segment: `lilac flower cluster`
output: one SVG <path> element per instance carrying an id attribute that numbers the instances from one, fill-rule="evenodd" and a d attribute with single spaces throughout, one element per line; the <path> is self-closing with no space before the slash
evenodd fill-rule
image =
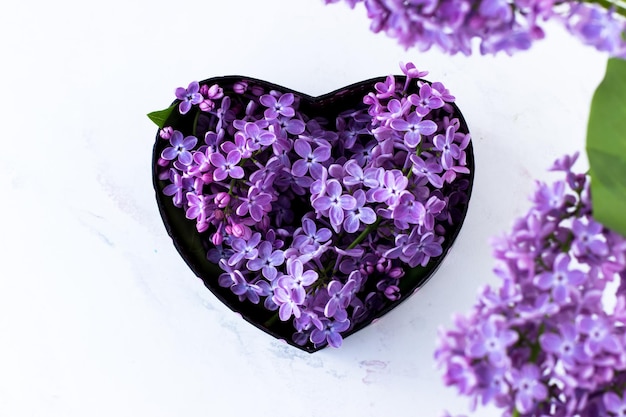
<path id="1" fill-rule="evenodd" d="M 469 185 L 467 155 L 470 138 L 451 103 L 455 99 L 441 83 L 428 83 L 418 78 L 426 75 L 411 64 L 402 65 L 405 76 L 375 83 L 359 107 L 337 114 L 334 127 L 311 111 L 296 93 L 265 89 L 249 80 L 222 85 L 201 85 L 196 82 L 176 90 L 179 112 L 188 121 L 179 128 L 174 122 L 159 131 L 164 144 L 158 161 L 162 192 L 194 222 L 209 247 L 207 257 L 223 271 L 217 279 L 220 286 L 230 289 L 240 301 L 261 304 L 282 322 L 293 321 L 295 343 L 340 347 L 343 335 L 401 296 L 400 286 L 407 267 L 427 266 L 431 259 L 441 256 L 447 230 L 459 222 L 459 209 L 467 203 Z"/>
<path id="2" fill-rule="evenodd" d="M 444 371 L 444 383 L 456 386 L 461 394 L 471 397 L 472 405 L 492 403 L 505 409 L 503 416 L 605 417 L 623 415 L 626 409 L 626 281 L 622 280 L 626 275 L 626 239 L 602 226 L 593 219 L 589 193 L 589 175 L 574 173 L 571 168 L 577 156 L 559 159 L 551 169 L 564 173 L 565 178 L 551 185 L 539 183 L 528 214 L 517 220 L 511 233 L 495 241 L 494 254 L 498 262 L 495 272 L 502 282 L 498 288 L 485 287 L 480 293 L 478 301 L 469 314 L 455 317 L 453 328 L 440 331 L 435 358 Z"/>
<path id="3" fill-rule="evenodd" d="M 501 51 L 508 53 L 529 49 L 534 41 L 544 38 L 543 22 L 551 19 L 559 21 L 573 34 L 587 44 L 618 57 L 626 57 L 626 10 L 623 3 L 611 0 L 592 2 L 541 0 L 516 0 L 512 1 L 494 0 L 345 0 L 352 7 L 362 2 L 366 8 L 373 32 L 385 32 L 406 47 L 416 46 L 421 50 L 428 50 L 434 45 L 451 54 L 461 53 L 471 55 L 473 41 L 478 39 L 481 54 L 494 54 Z M 342 0 L 324 0 L 326 4 L 336 3 Z"/>

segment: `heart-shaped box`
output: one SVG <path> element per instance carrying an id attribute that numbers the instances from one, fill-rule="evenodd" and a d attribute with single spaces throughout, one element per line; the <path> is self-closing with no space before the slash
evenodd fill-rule
<path id="1" fill-rule="evenodd" d="M 224 111 L 221 115 L 217 105 L 221 98 L 229 95 L 245 97 L 246 100 L 254 100 L 258 104 L 259 98 L 265 96 L 264 102 L 268 105 L 260 110 L 251 110 L 241 104 L 237 117 L 241 117 L 239 128 L 240 135 L 246 123 L 255 120 L 248 113 L 265 111 L 265 116 L 275 117 L 277 121 L 283 114 L 273 114 L 281 111 L 280 97 L 290 97 L 288 94 L 293 95 L 294 100 L 285 99 L 282 108 L 292 106 L 297 107 L 299 117 L 306 119 L 307 124 L 314 124 L 321 120 L 333 121 L 349 114 L 360 114 L 360 121 L 367 115 L 368 105 L 370 110 L 386 98 L 387 108 L 379 109 L 380 111 L 392 108 L 397 104 L 404 105 L 406 99 L 389 105 L 390 88 L 400 89 L 403 84 L 407 97 L 410 94 L 415 106 L 428 106 L 429 92 L 431 98 L 451 96 L 452 98 L 441 102 L 441 106 L 432 105 L 432 109 L 426 108 L 426 112 L 439 113 L 437 132 L 446 134 L 441 124 L 450 124 L 450 119 L 456 119 L 456 142 L 464 141 L 461 157 L 466 168 L 455 171 L 450 168 L 451 176 L 438 194 L 439 200 L 447 202 L 445 210 L 438 213 L 436 222 L 441 232 L 441 250 L 422 266 L 410 267 L 403 263 L 402 278 L 393 280 L 393 285 L 381 285 L 383 281 L 392 279 L 383 275 L 391 270 L 388 268 L 378 275 L 378 281 L 368 281 L 357 289 L 370 294 L 369 305 L 376 305 L 360 316 L 360 320 L 354 320 L 347 329 L 341 329 L 343 338 L 362 329 L 394 308 L 425 284 L 439 267 L 458 235 L 466 215 L 474 177 L 474 156 L 467 125 L 458 107 L 453 103 L 453 98 L 439 83 L 436 85 L 424 80 L 412 80 L 404 76 L 381 77 L 359 82 L 318 97 L 313 97 L 275 84 L 245 76 L 224 76 L 211 78 L 199 83 L 203 90 L 198 91 L 197 86 L 187 89 L 178 88 L 177 99 L 168 110 L 152 113 L 150 117 L 163 127 L 166 126 L 172 129 L 159 130 L 153 150 L 153 179 L 158 207 L 168 233 L 176 248 L 191 269 L 204 282 L 204 285 L 222 302 L 235 312 L 239 313 L 248 322 L 278 339 L 307 352 L 314 352 L 326 346 L 328 340 L 333 344 L 332 328 L 316 330 L 313 325 L 310 326 L 314 332 L 317 331 L 317 339 L 321 331 L 325 331 L 326 340 L 314 344 L 310 338 L 298 337 L 297 331 L 294 338 L 294 325 L 289 320 L 280 320 L 276 302 L 269 302 L 273 309 L 269 309 L 255 297 L 256 304 L 249 301 L 252 297 L 247 298 L 247 293 L 234 294 L 235 284 L 224 284 L 225 270 L 208 259 L 207 253 L 216 247 L 212 235 L 199 223 L 189 219 L 195 215 L 189 215 L 189 207 L 183 209 L 179 200 L 175 206 L 174 201 L 176 201 L 176 193 L 173 190 L 172 174 L 167 175 L 167 170 L 176 165 L 181 172 L 189 169 L 188 159 L 184 161 L 187 165 L 181 163 L 181 154 L 186 152 L 180 139 L 175 145 L 170 137 L 173 131 L 185 132 L 186 136 L 192 129 L 196 135 L 199 125 L 204 124 L 200 132 L 213 132 L 212 140 L 216 139 L 214 133 L 228 123 L 233 123 L 232 117 L 228 120 Z M 365 303 L 355 303 L 338 307 L 356 316 L 355 309 L 363 313 Z M 373 140 L 372 132 L 363 133 L 362 131 L 355 135 L 357 141 Z M 206 163 L 215 177 L 227 175 L 214 174 L 219 163 L 212 163 L 207 159 Z M 297 208 L 304 200 L 293 200 L 294 210 L 300 214 L 308 210 Z M 265 293 L 256 291 L 273 301 L 277 285 L 273 284 L 269 296 Z M 389 134 L 380 129 L 376 130 L 377 137 L 383 141 Z M 234 140 L 232 134 L 238 130 L 230 126 L 230 134 L 227 132 L 224 141 Z M 180 187 L 177 190 L 179 199 L 183 191 L 193 190 L 193 185 L 183 189 Z M 262 278 L 261 270 L 247 272 Z M 337 308 L 329 308 L 330 302 L 326 302 L 325 314 Z M 219 236 L 228 239 L 233 237 L 223 232 Z M 342 225 L 332 224 L 331 227 L 340 230 Z M 405 125 L 395 124 L 402 127 L 402 131 L 409 132 Z M 243 164 L 238 159 L 231 168 Z M 235 181 L 245 181 L 247 178 L 231 180 L 231 186 Z M 310 337 L 311 328 L 303 333 Z M 292 137 L 301 137 L 302 133 L 291 135 Z M 448 222 L 441 220 L 442 217 L 448 216 Z M 204 117 L 205 115 L 218 115 L 219 117 Z M 327 288 L 329 285 L 328 280 L 322 287 Z M 316 309 L 322 318 L 321 308 Z M 338 145 L 331 147 L 334 153 Z M 296 233 L 302 233 L 302 228 L 296 230 Z M 443 113 L 444 109 L 448 112 L 444 118 Z M 293 112 L 285 111 L 289 117 Z M 429 135 L 419 135 L 420 139 Z M 309 207 L 319 215 L 319 211 Z M 227 270 L 227 260 L 223 261 Z M 241 261 L 237 265 L 247 265 Z M 331 297 L 325 294 L 325 300 Z M 342 161 L 341 155 L 336 160 Z M 421 173 L 413 167 L 414 172 Z M 210 156 L 211 151 L 205 151 Z M 273 276 L 274 272 L 266 274 Z M 362 254 L 362 258 L 369 254 Z M 420 152 L 415 152 L 420 157 Z M 324 289 L 330 293 L 330 289 Z M 335 291 L 335 297 L 339 292 Z M 208 180 L 212 179 L 210 174 Z"/>

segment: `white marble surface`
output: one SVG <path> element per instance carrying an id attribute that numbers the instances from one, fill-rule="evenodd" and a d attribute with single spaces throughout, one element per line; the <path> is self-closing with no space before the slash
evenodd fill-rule
<path id="1" fill-rule="evenodd" d="M 605 56 L 580 45 L 560 28 L 550 26 L 547 40 L 514 57 L 448 57 L 436 51 L 402 50 L 392 39 L 370 33 L 363 9 L 351 11 L 344 5 L 324 6 L 321 0 L 244 0 L 212 1 L 114 0 L 103 2 L 26 0 L 4 4 L 0 20 L 1 149 L 0 156 L 0 416 L 16 417 L 183 416 L 437 416 L 443 408 L 464 412 L 468 402 L 443 385 L 432 358 L 437 326 L 449 324 L 452 312 L 468 310 L 480 285 L 494 282 L 488 237 L 507 231 L 515 216 L 523 214 L 535 178 L 547 178 L 543 170 L 560 154 L 583 149 L 589 100 L 604 71 Z M 225 307 L 195 278 L 172 246 L 158 214 L 151 182 L 150 162 L 155 128 L 144 114 L 170 104 L 174 88 L 195 79 L 242 73 L 315 95 L 370 77 L 399 72 L 398 61 L 412 61 L 431 72 L 429 79 L 442 81 L 453 91 L 473 133 L 477 165 L 474 193 L 466 223 L 448 259 L 424 289 L 375 324 L 347 339 L 341 350 L 326 349 L 312 355 L 295 350 L 247 324 Z M 494 409 L 480 414 L 495 417 Z"/>

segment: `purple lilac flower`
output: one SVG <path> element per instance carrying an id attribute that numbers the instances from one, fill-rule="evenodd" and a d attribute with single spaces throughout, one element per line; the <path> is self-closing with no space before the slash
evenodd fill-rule
<path id="1" fill-rule="evenodd" d="M 599 223 L 593 220 L 591 220 L 586 224 L 579 219 L 574 219 L 572 227 L 572 231 L 574 235 L 573 250 L 575 255 L 580 257 L 585 255 L 598 256 L 605 256 L 610 252 L 605 238 L 602 232 L 604 227 Z"/>
<path id="2" fill-rule="evenodd" d="M 242 273 L 238 269 L 234 269 L 222 258 L 218 260 L 220 267 L 224 272 L 218 278 L 218 283 L 220 286 L 230 288 L 238 282 L 246 281 Z"/>
<path id="3" fill-rule="evenodd" d="M 331 155 L 331 150 L 329 146 L 319 146 L 313 151 L 309 141 L 302 139 L 297 139 L 294 144 L 294 151 L 303 159 L 298 159 L 293 163 L 292 172 L 294 176 L 300 177 L 304 176 L 309 172 L 314 179 L 319 179 L 322 175 L 322 167 L 321 163 L 327 161 Z"/>
<path id="4" fill-rule="evenodd" d="M 356 199 L 352 196 L 347 194 L 343 194 L 344 190 L 336 179 L 332 179 L 327 182 L 326 191 L 326 195 L 320 196 L 312 201 L 312 206 L 317 210 L 327 212 L 332 226 L 337 233 L 344 220 L 346 211 L 354 209 L 357 203 Z"/>
<path id="5" fill-rule="evenodd" d="M 248 300 L 254 304 L 258 304 L 261 296 L 267 296 L 270 292 L 270 285 L 266 281 L 260 280 L 254 284 L 250 283 L 243 279 L 241 274 L 234 274 L 236 282 L 230 287 L 234 294 L 239 296 L 240 301 Z"/>
<path id="6" fill-rule="evenodd" d="M 486 404 L 491 401 L 497 402 L 500 401 L 508 395 L 510 391 L 510 386 L 506 379 L 506 368 L 493 366 L 487 362 L 481 362 L 476 368 L 476 376 L 478 380 L 478 386 L 480 394 L 482 400 L 482 404 Z"/>
<path id="7" fill-rule="evenodd" d="M 345 0 L 352 7 L 357 3 L 363 2 L 371 22 L 370 28 L 374 32 L 385 32 L 405 48 L 414 46 L 423 51 L 435 46 L 450 54 L 462 53 L 469 56 L 472 52 L 472 44 L 477 43 L 482 54 L 495 54 L 502 51 L 508 54 L 529 49 L 532 43 L 545 37 L 545 32 L 541 25 L 548 20 L 554 20 L 565 25 L 571 32 L 585 43 L 614 56 L 624 57 L 626 52 L 624 8 L 620 5 L 610 2 L 605 5 L 574 2 L 544 2 L 517 0 L 510 2 L 502 0 L 447 0 L 443 1 L 427 0 Z M 325 0 L 326 3 L 335 3 L 339 0 Z"/>
<path id="8" fill-rule="evenodd" d="M 420 78 L 424 77 L 428 75 L 428 71 L 422 71 L 418 70 L 414 64 L 414 63 L 410 62 L 406 63 L 407 64 L 401 62 L 400 67 L 402 71 L 409 79 L 414 78 Z"/>
<path id="9" fill-rule="evenodd" d="M 260 97 L 259 102 L 267 107 L 264 114 L 266 119 L 270 120 L 275 119 L 280 115 L 288 117 L 292 117 L 296 114 L 292 106 L 294 102 L 294 95 L 291 93 L 284 93 L 277 100 L 275 96 L 271 94 L 267 94 Z"/>
<path id="10" fill-rule="evenodd" d="M 271 145 L 276 139 L 276 135 L 268 130 L 264 130 L 260 127 L 259 123 L 246 123 L 243 130 L 247 139 L 249 139 L 247 143 L 247 148 L 252 151 L 256 151 L 263 147 Z"/>
<path id="11" fill-rule="evenodd" d="M 534 282 L 541 290 L 550 290 L 553 298 L 555 302 L 562 305 L 566 303 L 572 294 L 578 294 L 577 287 L 585 281 L 585 274 L 579 270 L 570 270 L 570 264 L 571 260 L 569 255 L 561 253 L 557 256 L 554 262 L 553 271 L 547 271 L 536 276 Z"/>
<path id="12" fill-rule="evenodd" d="M 607 411 L 611 413 L 616 416 L 622 416 L 626 415 L 626 401 L 624 398 L 624 392 L 621 397 L 613 392 L 607 392 L 603 395 L 602 399 Z"/>
<path id="13" fill-rule="evenodd" d="M 349 233 L 355 233 L 359 228 L 361 223 L 369 225 L 375 223 L 376 219 L 376 215 L 373 209 L 365 206 L 366 200 L 366 196 L 364 191 L 359 189 L 355 191 L 354 195 L 353 195 L 356 201 L 356 206 L 347 212 L 343 225 L 345 231 Z"/>
<path id="14" fill-rule="evenodd" d="M 312 246 L 316 249 L 321 245 L 322 245 L 330 240 L 332 236 L 332 232 L 327 228 L 318 228 L 315 222 L 309 218 L 304 218 L 302 222 L 301 234 L 295 234 L 293 244 L 293 248 L 303 248 L 307 246 Z"/>
<path id="15" fill-rule="evenodd" d="M 252 271 L 256 271 L 261 270 L 264 277 L 271 281 L 276 278 L 278 272 L 276 268 L 284 263 L 285 259 L 284 252 L 280 250 L 272 250 L 273 248 L 271 243 L 267 241 L 262 241 L 258 247 L 258 255 L 256 258 L 248 260 L 247 267 Z"/>
<path id="16" fill-rule="evenodd" d="M 173 128 L 170 126 L 165 126 L 159 131 L 159 135 L 162 139 L 169 140 L 171 137 L 173 133 Z"/>
<path id="17" fill-rule="evenodd" d="M 384 99 L 389 98 L 395 95 L 396 86 L 395 79 L 392 75 L 386 77 L 385 82 L 378 82 L 373 86 L 376 91 L 375 95 L 379 99 Z"/>
<path id="18" fill-rule="evenodd" d="M 183 202 L 184 193 L 183 178 L 178 171 L 174 169 L 170 169 L 170 179 L 171 183 L 169 184 L 163 189 L 163 193 L 168 196 L 173 196 L 173 202 L 175 206 L 180 207 L 182 206 Z"/>
<path id="19" fill-rule="evenodd" d="M 241 197 L 240 199 L 242 202 L 236 210 L 237 215 L 243 216 L 249 213 L 253 220 L 257 222 L 260 222 L 265 214 L 271 210 L 271 202 L 273 198 L 270 194 L 263 192 L 256 186 L 253 186 L 248 189 L 247 197 Z"/>
<path id="20" fill-rule="evenodd" d="M 277 287 L 274 290 L 272 301 L 279 306 L 279 316 L 280 320 L 285 321 L 289 319 L 292 315 L 296 318 L 300 318 L 301 314 L 300 304 L 302 304 L 301 297 L 294 288 Z"/>
<path id="21" fill-rule="evenodd" d="M 361 168 L 356 160 L 352 159 L 344 163 L 344 170 L 346 175 L 342 178 L 344 185 L 349 186 L 353 186 L 362 185 L 369 188 L 373 188 L 379 186 L 378 175 L 378 169 L 372 168 L 368 168 L 366 174 Z"/>
<path id="22" fill-rule="evenodd" d="M 506 354 L 506 349 L 518 340 L 519 336 L 516 332 L 507 328 L 503 316 L 494 316 L 489 317 L 485 322 L 479 325 L 467 350 L 468 356 L 475 358 L 487 357 L 489 361 L 493 366 L 500 367 L 506 365 L 508 358 Z"/>
<path id="23" fill-rule="evenodd" d="M 305 271 L 303 264 L 300 260 L 296 259 L 295 260 L 287 259 L 287 274 L 278 279 L 278 286 L 281 288 L 287 289 L 294 292 L 295 298 L 292 298 L 299 304 L 303 304 L 306 294 L 305 288 L 314 283 L 318 278 L 318 273 L 311 269 Z"/>
<path id="24" fill-rule="evenodd" d="M 624 39 L 624 33 L 626 33 L 626 20 L 621 16 L 616 16 L 613 9 L 608 10 L 596 4 L 575 3 L 571 8 L 571 13 L 568 20 L 567 27 L 571 33 L 578 37 L 583 43 L 593 46 L 600 51 L 606 51 L 613 55 L 622 57 L 626 56 L 626 43 Z"/>
<path id="25" fill-rule="evenodd" d="M 548 391 L 546 387 L 540 380 L 540 372 L 538 367 L 533 364 L 525 364 L 520 370 L 512 369 L 511 379 L 516 390 L 515 397 L 515 404 L 516 408 L 520 413 L 525 414 L 531 412 L 539 401 L 543 400 L 548 396 Z"/>
<path id="26" fill-rule="evenodd" d="M 229 177 L 236 179 L 242 179 L 244 175 L 243 167 L 237 165 L 241 160 L 241 154 L 236 150 L 231 150 L 225 158 L 221 153 L 212 153 L 209 158 L 210 161 L 216 169 L 213 174 L 214 181 L 222 181 Z"/>
<path id="27" fill-rule="evenodd" d="M 340 321 L 332 321 L 328 319 L 320 319 L 324 327 L 322 330 L 315 328 L 312 332 L 310 338 L 313 343 L 318 344 L 328 343 L 331 346 L 336 348 L 341 347 L 343 340 L 341 333 L 349 328 L 350 324 L 350 320 Z"/>
<path id="28" fill-rule="evenodd" d="M 199 92 L 200 87 L 198 81 L 192 81 L 186 89 L 182 87 L 178 87 L 175 91 L 176 98 L 182 101 L 179 105 L 179 110 L 182 115 L 188 113 L 192 106 L 192 105 L 201 103 L 203 100 L 203 96 Z"/>
<path id="29" fill-rule="evenodd" d="M 253 152 L 249 145 L 249 141 L 247 140 L 246 135 L 242 132 L 239 131 L 234 134 L 233 141 L 226 141 L 221 144 L 221 150 L 227 155 L 231 152 L 235 151 L 239 153 L 242 159 L 246 159 L 251 157 Z"/>
<path id="30" fill-rule="evenodd" d="M 350 303 L 352 296 L 352 292 L 356 283 L 354 280 L 348 280 L 345 285 L 338 281 L 334 280 L 328 284 L 327 290 L 329 299 L 324 308 L 324 315 L 328 318 L 334 318 L 339 321 L 343 321 L 347 319 L 347 314 L 346 309 Z"/>
<path id="31" fill-rule="evenodd" d="M 577 359 L 583 363 L 585 358 L 583 358 L 578 350 L 578 333 L 574 325 L 570 323 L 564 323 L 559 326 L 559 333 L 553 333 L 551 332 L 542 334 L 539 339 L 541 347 L 547 352 L 555 354 L 563 363 L 567 367 L 571 369 L 575 369 Z"/>
<path id="32" fill-rule="evenodd" d="M 234 238 L 231 243 L 231 246 L 235 253 L 229 258 L 228 263 L 231 267 L 240 261 L 244 259 L 249 259 L 247 260 L 255 259 L 258 255 L 258 251 L 257 246 L 261 239 L 261 233 L 254 233 L 248 241 L 242 238 Z"/>
<path id="33" fill-rule="evenodd" d="M 429 227 L 430 225 L 424 222 L 426 213 L 426 211 L 423 204 L 415 199 L 414 195 L 410 193 L 403 193 L 399 198 L 393 210 L 394 225 L 401 230 L 407 230 L 411 225 L 424 224 L 427 229 L 432 230 L 434 227 Z M 434 226 L 434 216 L 431 214 L 433 224 Z"/>
<path id="34" fill-rule="evenodd" d="M 441 188 L 443 185 L 443 180 L 438 174 L 442 171 L 442 167 L 436 162 L 432 160 L 425 161 L 420 157 L 416 155 L 412 154 L 410 157 L 410 159 L 413 164 L 412 169 L 413 173 L 420 177 L 426 177 L 430 183 L 437 188 Z"/>
<path id="35" fill-rule="evenodd" d="M 210 86 L 209 86 L 205 84 L 200 87 L 200 93 L 205 97 L 212 100 L 216 100 L 222 98 L 224 95 L 223 87 L 222 89 L 218 84 L 214 84 Z"/>
<path id="36" fill-rule="evenodd" d="M 415 246 L 412 247 L 404 253 L 404 258 L 408 258 L 407 262 L 410 267 L 415 267 L 418 265 L 425 267 L 432 258 L 440 256 L 443 252 L 442 245 L 442 238 L 437 236 L 432 232 L 428 232 L 420 237 L 420 241 L 415 243 Z"/>
<path id="37" fill-rule="evenodd" d="M 596 355 L 604 351 L 612 353 L 620 353 L 624 347 L 620 342 L 618 337 L 612 333 L 609 321 L 599 316 L 591 316 L 585 315 L 578 317 L 576 324 L 579 332 L 588 336 L 584 344 L 585 352 L 590 355 Z"/>
<path id="38" fill-rule="evenodd" d="M 456 131 L 454 126 L 449 126 L 446 131 L 446 135 L 436 135 L 433 140 L 436 149 L 441 151 L 441 164 L 443 168 L 447 170 L 453 168 L 454 160 L 460 158 L 461 154 L 461 150 L 457 144 L 455 144 L 455 135 Z"/>
<path id="39" fill-rule="evenodd" d="M 416 148 L 420 143 L 423 135 L 432 135 L 437 129 L 437 125 L 431 120 L 423 120 L 422 116 L 416 113 L 411 113 L 406 120 L 402 119 L 396 119 L 391 121 L 390 124 L 391 128 L 400 131 L 406 132 L 404 135 L 404 143 L 409 148 Z"/>
<path id="40" fill-rule="evenodd" d="M 418 116 L 423 117 L 427 115 L 432 110 L 437 109 L 443 107 L 444 103 L 440 96 L 434 93 L 431 86 L 426 83 L 420 85 L 419 94 L 413 94 L 408 97 L 410 103 L 416 106 L 415 112 Z"/>
<path id="41" fill-rule="evenodd" d="M 170 161 L 177 159 L 182 164 L 187 166 L 191 164 L 193 160 L 192 155 L 190 151 L 197 145 L 197 138 L 194 136 L 188 136 L 183 138 L 183 134 L 179 131 L 174 131 L 170 139 L 170 143 L 171 147 L 166 148 L 162 151 L 161 156 L 164 159 Z"/>
<path id="42" fill-rule="evenodd" d="M 384 126 L 396 119 L 399 119 L 406 115 L 410 107 L 411 103 L 406 99 L 399 100 L 394 98 L 389 101 L 386 106 L 388 111 L 380 113 L 376 118 L 377 120 L 381 121 Z M 375 131 L 374 136 L 378 139 L 385 139 L 385 137 L 379 137 Z M 385 128 L 384 132 L 389 132 L 389 130 Z"/>

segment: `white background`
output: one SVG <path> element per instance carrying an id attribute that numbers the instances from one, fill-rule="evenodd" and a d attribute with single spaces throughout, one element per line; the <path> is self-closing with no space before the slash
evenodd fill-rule
<path id="1" fill-rule="evenodd" d="M 437 328 L 449 324 L 452 313 L 468 311 L 481 284 L 494 283 L 488 238 L 504 232 L 526 209 L 535 178 L 546 179 L 545 170 L 558 155 L 583 149 L 589 101 L 603 73 L 606 57 L 584 46 L 557 26 L 548 26 L 548 38 L 516 57 L 447 56 L 437 51 L 404 50 L 387 36 L 371 34 L 363 7 L 352 11 L 344 4 L 325 6 L 321 0 L 247 0 L 211 1 L 115 0 L 95 2 L 27 0 L 4 5 L 0 18 L 0 143 L 0 416 L 118 416 L 276 416 L 438 416 L 441 410 L 466 411 L 467 400 L 444 386 L 432 358 Z M 373 325 L 347 339 L 341 349 L 307 354 L 277 341 L 243 321 L 224 306 L 195 278 L 171 244 L 158 213 L 151 181 L 151 152 L 156 129 L 144 114 L 168 106 L 175 88 L 197 79 L 243 73 L 315 96 L 370 77 L 399 73 L 398 62 L 412 61 L 431 72 L 427 79 L 444 82 L 457 99 L 473 134 L 477 166 L 473 197 L 464 229 L 438 273 L 421 291 Z M 497 416 L 493 409 L 480 415 Z"/>

